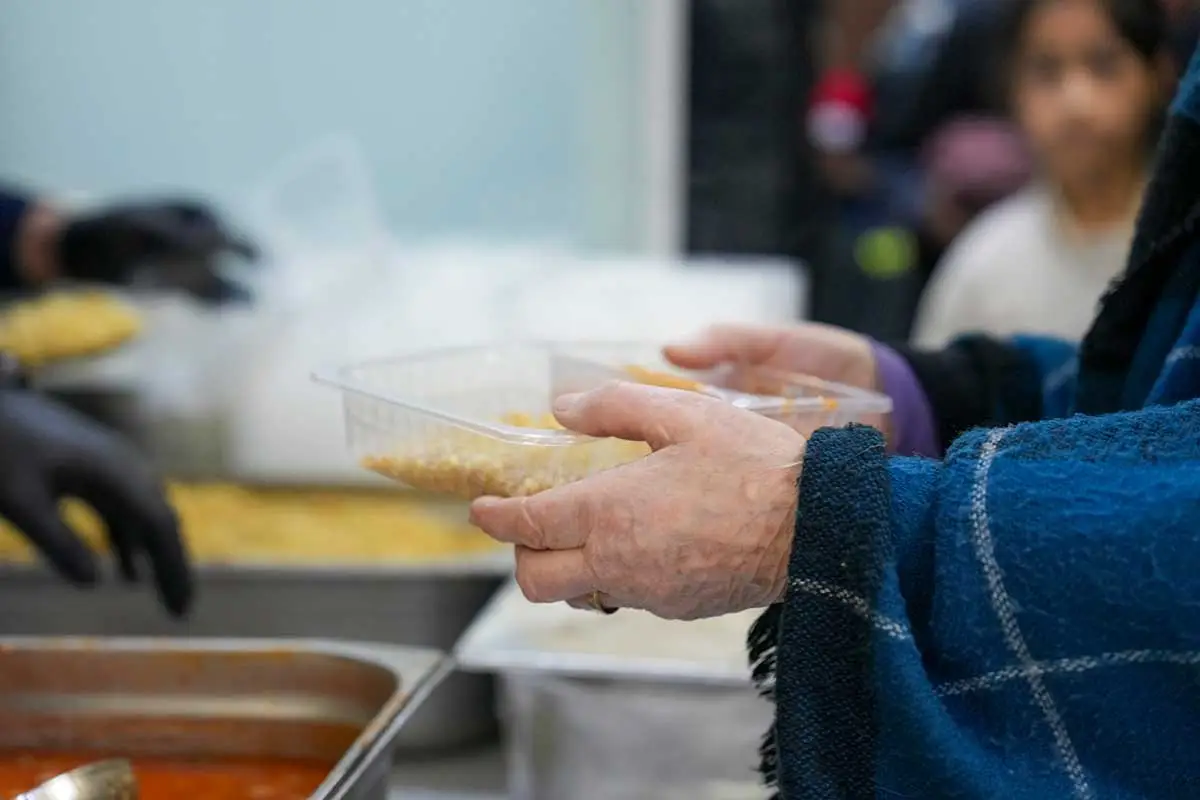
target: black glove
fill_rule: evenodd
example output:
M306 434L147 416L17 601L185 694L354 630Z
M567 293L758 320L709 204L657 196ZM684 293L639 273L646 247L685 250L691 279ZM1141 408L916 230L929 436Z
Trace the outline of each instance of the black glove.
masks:
M167 200L112 206L67 222L58 244L58 258L65 276L87 281L115 284L128 283L141 268L152 268L157 276L169 285L183 289L202 301L217 303L250 298L244 288L220 276L219 269L223 257L230 253L252 262L259 255L253 244L229 231L210 209L201 204L189 201Z
M143 552L150 560L161 601L174 616L185 613L193 596L192 576L175 515L153 471L132 447L109 430L37 394L14 388L0 388L0 514L28 538L52 566L71 582L83 586L95 584L99 576L95 556L61 519L57 505L61 497L77 497L92 506L103 520L123 577L131 582L138 578L138 559Z

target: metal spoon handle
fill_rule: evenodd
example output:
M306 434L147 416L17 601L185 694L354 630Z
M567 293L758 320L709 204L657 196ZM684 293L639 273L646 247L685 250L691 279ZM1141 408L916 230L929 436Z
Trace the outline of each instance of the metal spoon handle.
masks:
M57 776L26 793L19 795L16 800L138 800L138 789L131 763L124 759L110 759L103 761L93 762Z

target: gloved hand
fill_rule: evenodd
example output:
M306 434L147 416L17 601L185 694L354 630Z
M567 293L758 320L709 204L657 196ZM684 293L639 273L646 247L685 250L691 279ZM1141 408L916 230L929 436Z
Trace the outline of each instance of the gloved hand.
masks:
M53 567L75 585L95 585L99 576L95 556L60 518L57 504L60 497L77 497L92 506L103 520L122 575L131 582L138 578L138 558L144 554L150 560L161 601L173 615L182 615L189 607L193 593L192 577L176 518L154 473L135 450L113 433L82 416L30 391L0 387L0 515L23 533Z
M228 253L253 262L259 253L253 244L230 231L208 207L192 201L171 199L110 206L68 221L59 236L57 258L63 275L83 280L115 284L127 283L140 268L151 267L168 284L183 289L202 301L215 303L249 299L246 290L219 275L220 262Z

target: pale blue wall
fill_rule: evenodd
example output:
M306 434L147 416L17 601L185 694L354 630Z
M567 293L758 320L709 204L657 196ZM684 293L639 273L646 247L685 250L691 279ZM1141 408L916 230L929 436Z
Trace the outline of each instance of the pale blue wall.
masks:
M0 173L56 190L116 193L155 187L193 187L228 204L241 203L250 185L284 154L327 133L344 130L357 136L375 173L386 218L399 233L420 237L461 233L510 239L550 237L613 247L635 246L641 235L635 112L637 0L6 0L0 11Z

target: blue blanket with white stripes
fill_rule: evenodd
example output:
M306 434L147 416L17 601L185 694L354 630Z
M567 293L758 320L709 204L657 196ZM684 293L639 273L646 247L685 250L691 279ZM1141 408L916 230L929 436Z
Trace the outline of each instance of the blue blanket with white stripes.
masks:
M785 798L1200 798L1200 279L1200 61L1194 60L1173 108L1125 273L1106 298L1092 330L1080 347L1034 338L1015 341L1038 377L1043 419L1025 422L996 409L995 426L961 435L941 461L887 457L881 436L867 428L815 433L807 449L786 602L766 612L751 635L757 677L777 704L777 721L764 747L764 771Z

